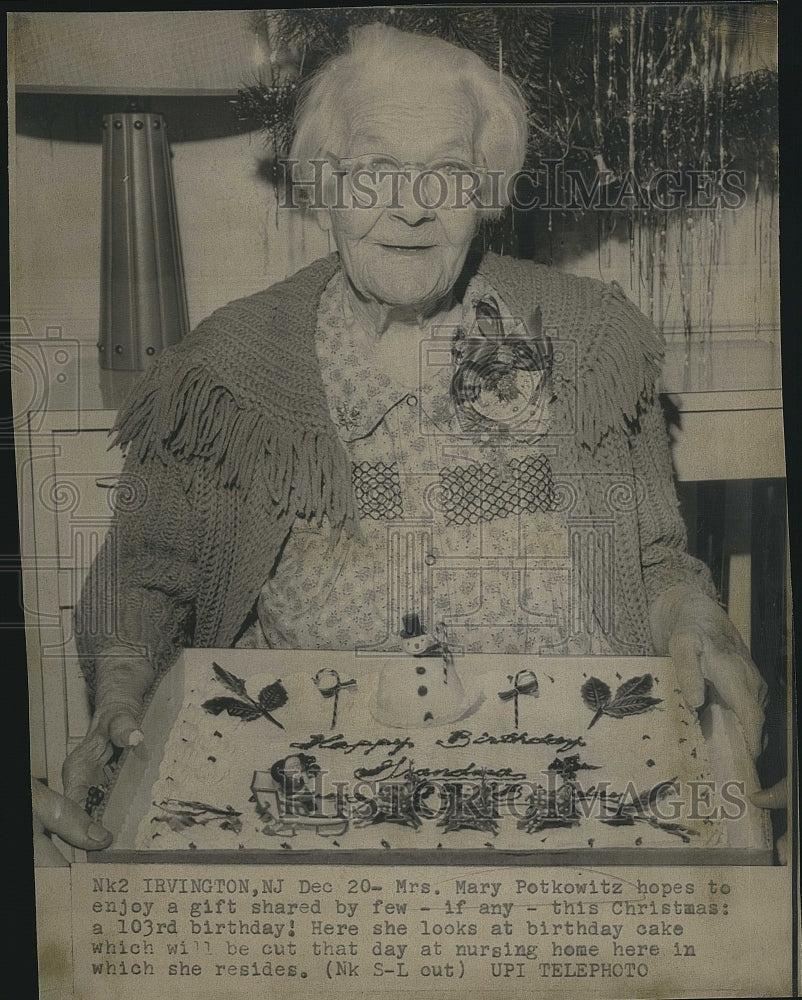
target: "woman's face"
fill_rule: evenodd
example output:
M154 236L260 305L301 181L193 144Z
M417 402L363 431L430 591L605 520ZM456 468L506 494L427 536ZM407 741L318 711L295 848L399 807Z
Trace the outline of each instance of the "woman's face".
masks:
M442 207L428 208L438 201L437 194L415 197L414 168L410 178L396 178L394 194L390 180L373 186L380 196L374 208L356 204L346 179L341 207L331 208L326 217L349 280L362 299L394 308L424 311L447 295L459 276L477 224L477 210L471 205L454 205L450 198ZM339 148L331 151L338 159L359 158L374 154L388 155L403 164L431 164L442 161L474 162L472 108L452 84L439 88L429 80L401 86L392 81L379 82L369 89L363 87L349 99L346 134Z

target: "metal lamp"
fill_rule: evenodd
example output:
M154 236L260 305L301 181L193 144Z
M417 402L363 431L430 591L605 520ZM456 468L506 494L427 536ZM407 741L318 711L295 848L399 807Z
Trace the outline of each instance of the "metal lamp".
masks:
M179 229L165 116L150 107L154 97L175 109L182 103L174 98L233 96L244 81L258 76L267 59L260 37L251 27L249 11L78 13L28 13L11 15L14 83L17 93L92 97L95 109L102 97L102 234L100 315L98 347L100 368L109 371L143 371L165 347L180 340L188 330L189 322Z
M164 347L180 340L188 331L188 314L181 248L165 119L161 114L126 112L103 116L103 164L101 285L99 359L101 368L117 370L143 370Z

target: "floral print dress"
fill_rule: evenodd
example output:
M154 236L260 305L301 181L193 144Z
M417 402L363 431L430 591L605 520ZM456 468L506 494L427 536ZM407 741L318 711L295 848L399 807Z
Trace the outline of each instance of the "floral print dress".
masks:
M483 278L471 280L460 304L423 335L415 390L369 365L345 293L344 277L339 272L329 283L319 304L316 343L331 415L349 455L360 518L360 535L332 540L329 525L298 519L257 601L255 619L237 645L279 648L397 650L404 616L416 612L428 633L441 624L454 651L498 653L554 653L605 652L598 641L569 628L571 598L569 536L552 481L548 433L550 376L547 340L507 312L503 302Z

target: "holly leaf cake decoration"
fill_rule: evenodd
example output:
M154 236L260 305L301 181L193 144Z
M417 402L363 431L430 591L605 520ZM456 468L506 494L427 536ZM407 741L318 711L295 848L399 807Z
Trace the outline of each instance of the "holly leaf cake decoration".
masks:
M595 711L595 715L587 728L591 728L602 715L605 707L609 702L611 698L611 691L608 685L596 677L591 677L582 685L581 694L583 700L587 707Z
M258 700L254 700L247 692L245 681L214 662L212 666L216 677L226 688L240 696L239 698L222 696L210 699L202 703L202 709L215 716L225 713L242 721L252 721L263 717L281 729L285 728L271 713L287 704L289 695L280 680L266 686L259 692Z
M646 675L635 676L622 683L617 690L616 695L616 700L629 696L648 695L652 689L653 681L651 674L644 674Z
M280 728L284 728L270 713L284 706L288 700L288 695L280 680L275 682L265 687L259 692L258 699L258 705L263 715Z
M244 680L231 673L223 668L217 663L213 662L212 667L217 678L223 685L236 694L246 698L248 697Z
M261 717L262 713L259 708L231 697L222 696L208 700L201 705L205 711L216 716L224 712L233 717L239 718L244 721L252 721Z
M614 718L623 718L632 715L641 714L649 710L662 701L661 699L645 696L630 696L622 699L614 699L611 703L604 707L603 713Z
M150 822L165 822L173 832L179 832L194 826L218 825L220 829L240 833L242 829L242 814L229 805L222 809L199 801L188 801L170 798L158 803L158 808L162 810L161 815L154 816Z
M653 678L650 673L633 677L621 684L613 697L610 687L603 681L596 677L589 677L581 687L581 696L586 706L595 712L587 729L592 727L604 714L614 718L621 718L646 712L663 701L650 695L653 685Z

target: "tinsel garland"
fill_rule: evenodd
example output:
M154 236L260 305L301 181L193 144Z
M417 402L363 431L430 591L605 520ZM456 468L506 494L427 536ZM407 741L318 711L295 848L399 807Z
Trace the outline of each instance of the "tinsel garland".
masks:
M647 188L661 171L682 171L680 185L685 190L693 171L714 171L714 189L723 190L725 170L743 170L751 190L760 259L773 260L771 225L763 225L764 203L772 220L778 180L778 74L772 70L753 70L738 53L750 40L758 4L707 4L528 7L523 6L334 8L252 12L252 26L272 53L270 78L244 82L234 105L242 118L262 128L273 150L274 181L279 184L278 159L289 151L293 136L296 100L303 81L346 45L351 29L379 21L408 32L437 36L472 51L517 82L527 103L531 139L524 166L541 172L545 161L560 161L562 172L548 181L561 207L543 214L507 211L503 217L482 227L484 247L528 256L541 237L534 233L545 217L549 245L555 216L583 216L587 209L571 202L565 183L566 171L579 171L590 185L600 172L608 194L634 174ZM626 217L632 284L642 305L660 329L664 329L672 270L667 263L671 238L677 243L676 276L686 343L686 380L694 335L701 334L705 352L701 367L710 369L714 293L722 235L721 209L664 211L651 206L621 205L620 210L596 213L600 248L617 228L615 217Z
M777 73L767 70L728 77L726 69L727 44L744 30L741 10L724 3L718 11L707 5L655 8L597 7L554 9L511 7L334 8L252 12L253 28L281 50L274 79L245 82L235 102L239 115L265 131L277 155L286 154L292 140L294 111L300 83L345 45L351 28L380 21L409 32L434 35L477 53L493 68L499 67L520 85L529 106L531 142L526 165L536 168L543 159L559 157L567 168L596 168L600 163L615 174L634 166L643 177L662 169L715 169L738 165L760 175L765 183L777 181ZM634 145L635 163L628 162Z

